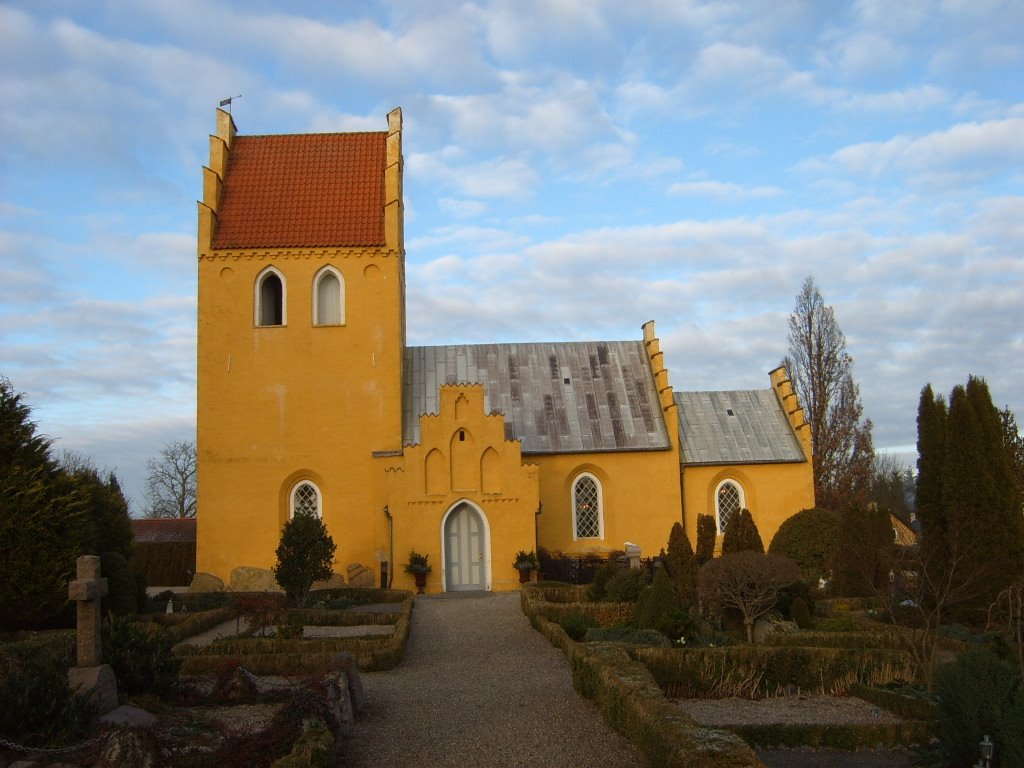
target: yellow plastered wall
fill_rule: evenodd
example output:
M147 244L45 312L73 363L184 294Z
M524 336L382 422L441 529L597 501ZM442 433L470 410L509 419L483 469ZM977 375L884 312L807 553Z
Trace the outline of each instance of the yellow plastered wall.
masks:
M535 523L538 504L538 467L533 464L523 464L519 442L506 440L503 416L484 413L484 391L482 385L460 384L440 387L440 413L420 416L420 444L407 447L388 472L388 508L394 524L394 587L414 589L414 578L403 571L411 549L428 556L433 570L428 576L426 592L442 592L445 588L443 526L446 514L466 500L483 515L487 537L485 557L486 588L496 591L519 589L518 573L513 566L516 553L535 549Z
M313 481L321 491L323 518L337 546L335 569L342 572L349 562L375 568L377 549L375 531L387 496L384 475L372 452L401 449L401 373L404 332L404 252L402 248L400 114L389 116L388 167L385 176L389 197L385 210L386 246L374 248L307 248L214 250L211 246L216 220L219 186L235 131L229 115L219 113L217 137L211 137L211 167L204 172L204 199L199 205L198 282L198 518L197 569L227 579L235 566L271 567L289 507L290 490L301 480ZM325 265L336 269L344 281L344 323L336 326L313 325L313 278ZM256 327L255 292L258 277L268 268L276 270L284 282L284 325Z
M686 466L683 471L683 494L685 517L685 529L692 544L696 544L696 521L699 514L716 515L715 493L724 480L732 480L742 488L744 505L749 509L766 549L783 522L798 511L815 506L810 461L792 463L697 466ZM720 535L718 541L719 548L722 540Z

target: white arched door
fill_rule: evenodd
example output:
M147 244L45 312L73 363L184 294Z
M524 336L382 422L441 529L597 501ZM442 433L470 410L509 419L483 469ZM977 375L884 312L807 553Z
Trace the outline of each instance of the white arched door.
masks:
M448 515L444 524L446 590L453 591L486 590L486 565L487 543L486 529L481 514L470 504L463 502L453 509Z

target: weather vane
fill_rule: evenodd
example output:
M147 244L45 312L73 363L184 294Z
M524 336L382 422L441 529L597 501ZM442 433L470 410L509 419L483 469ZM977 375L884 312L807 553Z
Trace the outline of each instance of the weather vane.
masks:
M235 96L222 99L219 103L219 107L227 107L230 115L231 112L231 105L234 99L240 98L243 96L240 94Z

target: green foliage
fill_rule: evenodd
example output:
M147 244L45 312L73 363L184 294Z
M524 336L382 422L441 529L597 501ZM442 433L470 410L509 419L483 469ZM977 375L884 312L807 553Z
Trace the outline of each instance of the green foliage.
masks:
M648 573L646 569L619 568L606 584L605 599L612 602L636 602L644 588L648 583Z
M535 570L540 566L536 555L534 551L527 552L521 549L516 555L514 562L514 568L521 570Z
M789 614L790 620L794 621L801 630L809 630L813 625L812 618L807 604L802 598L798 597L793 600L790 607Z
M713 558L717 533L717 527L713 516L700 514L697 518L697 535L695 557L698 568Z
M680 605L691 602L695 596L697 572L697 563L689 540L682 525L678 522L673 525L670 534L668 544L668 550L663 560L674 585L677 599Z
M408 560L405 566L405 572L409 574L426 574L432 572L432 566L428 563L429 555L417 553L415 550L411 550L409 556Z
M76 695L69 689L64 655L37 649L29 653L22 653L0 646L0 737L31 746L51 745L56 742L75 741L86 733L94 712L88 701Z
M770 544L768 552L788 557L796 562L801 568L805 580L815 583L822 577L827 576L830 562L835 552L839 517L835 512L818 508L813 508L800 511L783 522Z
M119 692L127 694L152 693L166 694L172 690L176 682L181 663L180 659L171 652L175 640L165 631L150 632L144 624L130 622L108 614L102 626L102 649L103 661L111 666L117 681Z
M745 508L730 520L723 537L722 550L722 555L746 551L753 551L764 555L765 549L755 523L749 510Z
M302 604L313 582L330 578L336 546L321 518L307 513L298 513L287 522L282 530L280 543L276 551L277 562L273 569L274 576L280 586L284 589L288 599L293 604Z
M137 588L135 575L127 559L118 552L105 552L101 557L101 575L108 580L108 593L103 599L103 609L119 616L124 616L136 613L139 609Z
M609 561L600 566L594 573L592 581L589 590L589 596L592 601L600 601L606 598L608 582L621 570L618 564L613 561Z
M196 543L192 541L178 541L174 542L153 542L135 543L132 558L133 567L144 579L147 584L154 586L187 586L196 570Z
M856 625L853 619L848 616L836 616L834 617L818 617L813 620L813 628L818 631L823 632L852 632L856 630Z
M990 734L997 745L1010 744L1009 754L1019 750L1021 743L1021 726L1022 697L1021 682L1017 670L986 649L976 648L962 653L953 664L939 666L935 676L935 690L938 703L938 729L941 751L951 765L971 765L978 757L978 745L985 734ZM997 748L995 766L1010 766L1015 764L1006 760L1001 750Z
M4 554L0 561L0 629L31 629L52 627L73 622L73 612L67 602L67 582L74 578L75 560L80 555L114 551L129 557L132 537L126 502L113 475L103 482L95 469L85 461L72 468L63 468L50 456L50 440L36 433L36 426L30 419L30 409L8 380L0 378L0 549Z
M668 637L659 630L652 628L645 628L639 629L627 627L615 627L601 628L589 628L585 633L584 642L617 642L650 647L670 647L671 643Z
M658 568L650 586L643 591L639 597L637 609L637 627L642 630L647 629L659 630L667 624L670 615L679 610L672 582L665 568Z
M835 594L842 596L871 596L887 588L890 569L894 566L895 548L893 531L888 511L875 508L864 509L851 505L840 515L836 549L831 562L833 574L832 588Z
M562 628L570 638L578 642L582 641L588 630L593 625L582 613L572 613L565 616L559 623Z

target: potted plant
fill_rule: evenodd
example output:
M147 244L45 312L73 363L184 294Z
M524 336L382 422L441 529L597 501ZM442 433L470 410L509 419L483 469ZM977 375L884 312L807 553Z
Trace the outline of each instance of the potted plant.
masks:
M538 560L534 551L526 552L521 550L517 554L514 562L514 566L519 572L519 579L521 584L529 582L531 578L531 572L539 568Z
M419 594L423 594L426 583L426 576L433 570L428 561L428 555L418 553L414 550L412 550L405 568L405 572L414 576L416 586Z

